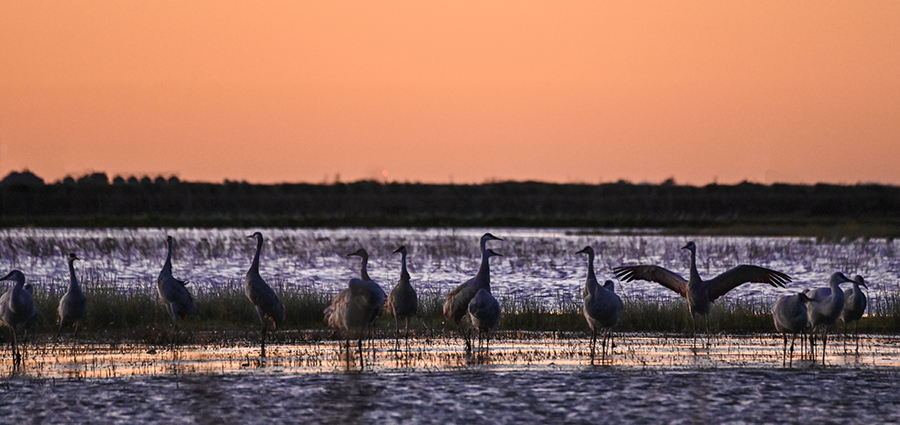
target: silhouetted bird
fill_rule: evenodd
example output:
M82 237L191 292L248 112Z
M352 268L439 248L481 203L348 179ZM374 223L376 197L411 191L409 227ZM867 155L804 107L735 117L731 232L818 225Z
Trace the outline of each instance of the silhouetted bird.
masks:
M12 270L10 273L3 277L0 281L13 281L14 283L0 298L0 321L10 328L12 340L12 349L14 365L19 365L22 361L21 355L18 349L18 343L16 331L19 326L27 327L31 323L36 320L38 312L34 304L32 290L26 289L25 278L24 274L18 270Z
M416 315L418 302L416 292L410 281L410 276L407 270L407 256L408 254L406 246L402 246L393 252L401 254L401 266L400 277L397 283L392 290L385 303L384 309L388 312L393 315L395 322L395 335L399 335L399 319L405 320L405 338L408 347L409 327L409 322L412 317ZM397 336L397 345L399 350L399 341Z
M693 322L697 315L706 316L707 334L709 330L709 313L712 302L742 284L751 282L764 283L777 287L784 287L784 284L791 281L790 277L782 272L751 265L740 265L725 272L710 280L703 280L698 273L696 265L696 246L692 240L682 248L690 251L690 279L686 280L679 275L664 268L653 265L621 266L613 269L618 278L628 282L636 280L643 280L656 282L672 290L687 299Z
M59 328L55 338L58 338L63 327L75 325L75 330L74 336L77 338L80 323L87 311L87 299L78 281L75 271L74 262L80 259L73 253L69 253L67 259L69 271L69 283L67 291L60 300L57 308Z
M447 320L457 325L465 340L465 348L467 352L471 352L471 344L468 330L463 330L461 321L467 314L468 304L481 288L490 292L490 272L488 259L492 256L500 256L486 248L486 242L492 240L502 240L489 233L485 233L480 240L480 247L482 258L481 265L476 275L472 278L457 287L446 296L443 306L443 314Z
M256 239L257 247L251 265L245 277L245 294L254 306L260 320L261 350L260 357L266 357L265 346L265 338L268 327L275 331L283 324L285 317L285 310L277 295L261 276L259 272L259 264L263 241L263 236L259 231L247 237Z
M620 297L615 293L614 284L611 280L606 280L603 286L599 285L594 269L594 261L595 253L592 247L587 246L577 253L588 254L588 272L582 295L583 301L583 314L592 331L591 346L591 360L594 361L597 335L598 330L605 330L602 346L602 357L605 358L606 354L607 340L611 349L613 348L611 330L618 322L623 314L624 306Z

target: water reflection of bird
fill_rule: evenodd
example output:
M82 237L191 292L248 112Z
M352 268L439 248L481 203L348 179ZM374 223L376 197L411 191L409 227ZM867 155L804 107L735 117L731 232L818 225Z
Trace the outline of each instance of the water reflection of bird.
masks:
M177 336L177 320L193 313L195 310L193 299L186 287L187 282L174 278L172 272L172 256L174 239L170 236L166 236L167 248L167 252L166 259L157 279L157 287L159 296L164 303L167 311L172 319L176 334Z
M693 322L697 315L706 316L707 335L709 332L709 315L712 302L737 287L745 283L765 283L777 287L783 287L785 283L790 282L791 278L784 273L769 269L751 265L739 265L709 280L703 280L698 273L696 265L696 244L692 241L682 248L690 251L690 279L686 280L680 275L658 266L652 265L622 266L613 269L617 277L625 281L644 280L656 282L672 290L687 299Z
M840 319L844 324L845 344L846 342L846 333L847 327L852 321L854 324L854 334L856 341L856 354L859 354L859 345L858 324L866 309L867 305L867 299L865 293L858 287L862 286L868 288L862 276L856 275L854 279L853 287L844 291L844 297L845 299L844 306L841 312Z
M57 312L59 320L59 327L56 336L57 340L63 327L75 325L75 337L77 337L79 326L82 319L85 315L87 310L87 299L78 281L75 271L74 262L80 259L73 253L69 253L67 259L70 279L67 291L59 301Z
M784 344L783 365L792 366L792 360L796 335L805 332L808 328L808 318L807 305L811 300L803 293L799 293L794 295L787 295L779 297L773 307L772 313L775 327L778 332L783 334ZM789 364L787 358L787 335L791 333L790 360Z
M825 354L827 339L828 328L839 318L844 307L844 293L839 284L847 282L853 282L842 273L837 272L832 274L829 280L829 287L813 289L805 291L805 295L811 299L808 309L809 325L812 329L810 336L810 348L815 359L815 340L816 332L822 331L822 364L825 365Z
M469 303L467 309L469 319L474 329L478 332L479 348L482 352L489 351L490 332L497 324L500 318L501 310L499 303L488 290L481 288L472 299ZM482 345L483 340L485 346L483 349Z
M462 329L461 320L466 316L469 302L473 299L480 289L484 289L490 292L490 278L489 257L499 255L486 248L486 243L491 240L503 240L494 236L490 233L485 233L480 240L480 248L482 256L481 266L475 276L457 287L446 296L443 306L443 313L446 319L454 323L460 330L463 335L465 342L465 348L467 352L471 351L471 344L468 331Z
M10 328L12 339L12 349L14 365L21 364L22 359L18 349L18 344L16 331L19 326L27 327L36 320L38 313L33 300L33 290L26 288L25 280L25 276L20 270L13 270L8 274L0 279L0 281L12 281L15 283L0 298L0 321Z
M597 336L598 330L605 330L602 345L602 358L606 357L607 341L612 351L612 343L611 328L615 326L621 318L624 308L622 300L615 292L613 281L607 280L602 287L595 276L594 263L595 253L592 247L588 246L576 253L588 254L588 273L582 295L583 301L583 314L592 331L591 346L591 360L594 361Z
M368 276L367 269L368 253L362 248L348 255L362 258L360 269L360 278L351 278L346 288L338 293L324 312L324 317L328 326L345 331L347 359L349 363L349 347L350 341L355 335L358 340L358 349L361 369L364 367L364 362L362 348L362 340L370 324L380 316L384 307L385 295L383 289Z
M401 254L401 266L400 277L398 281L387 298L384 309L393 315L395 322L395 335L399 335L399 319L405 320L405 338L408 348L409 326L409 322L412 317L416 315L418 302L416 292L410 281L410 276L407 270L407 258L408 252L406 246L402 246L393 252ZM399 337L397 336L397 344L399 349Z
M265 340L267 329L271 326L273 331L278 329L282 324L285 318L285 310L277 295L261 276L259 272L260 255L263 243L263 235L258 231L247 237L256 239L257 247L251 265L245 277L245 294L254 306L260 320L261 350L260 357L266 357Z

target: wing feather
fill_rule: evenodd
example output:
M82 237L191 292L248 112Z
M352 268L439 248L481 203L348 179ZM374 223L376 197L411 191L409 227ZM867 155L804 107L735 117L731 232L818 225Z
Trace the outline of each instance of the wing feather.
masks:
M787 274L777 271L757 266L749 265L740 265L725 272L707 282L709 300L714 301L736 287L746 283L766 283L775 287L784 287L784 284L793 281Z
M684 297L688 297L688 281L676 273L661 267L652 265L639 265L635 266L622 266L614 268L613 271L619 279L628 282L636 280L644 280L658 283L670 289Z

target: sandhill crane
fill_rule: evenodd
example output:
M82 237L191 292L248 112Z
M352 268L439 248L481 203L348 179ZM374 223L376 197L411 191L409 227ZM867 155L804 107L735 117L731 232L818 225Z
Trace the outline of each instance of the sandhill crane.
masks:
M59 302L57 311L59 320L59 327L56 336L57 340L63 327L74 325L75 329L74 337L77 338L80 322L85 315L87 310L87 299L78 281L75 271L74 262L80 259L73 253L69 253L67 257L70 278L68 288L66 292Z
M26 289L25 276L20 270L13 270L8 274L0 279L0 281L13 281L14 283L0 298L0 321L10 328L12 339L12 349L14 365L19 365L22 361L18 348L16 330L19 326L27 326L36 319L38 313L34 303L32 290Z
M846 342L846 330L850 323L854 323L854 334L856 341L856 353L858 356L859 350L858 324L866 309L867 305L867 301L865 293L860 290L859 285L868 288L862 276L856 275L854 279L853 287L844 291L844 297L845 299L844 306L841 312L840 319L844 324L845 344Z
M489 346L490 330L496 326L500 318L501 310L499 303L488 290L481 287L469 303L467 309L469 319L474 329L478 331L479 348L482 352L489 351ZM482 349L482 341L485 341L486 348ZM491 253L494 251L487 250Z
M809 324L812 329L810 336L810 347L815 359L815 333L821 329L822 335L822 364L825 365L825 354L827 339L828 328L839 318L844 307L845 300L843 291L839 285L846 282L853 282L842 273L838 272L832 274L829 280L829 287L813 289L805 291L805 295L813 301L808 304L808 312Z
M251 265L245 277L245 294L254 306L260 320L261 350L260 357L266 357L265 342L266 333L269 326L275 331L283 324L285 316L285 310L277 295L261 276L259 272L260 256L263 244L263 235L258 231L247 237L256 239L257 247Z
M457 287L447 295L443 307L443 313L446 319L456 324L463 336L465 341L465 348L466 352L471 352L471 344L468 330L463 330L461 320L466 316L469 303L478 292L482 288L490 292L490 279L489 258L492 256L500 256L486 248L486 243L491 240L503 240L489 233L485 233L480 240L480 248L482 256L481 266L475 276Z
M599 285L594 269L594 263L595 253L592 247L587 246L576 253L588 255L588 270L586 282L582 293L583 301L583 314L592 331L591 346L591 360L593 364L598 330L605 330L602 346L602 358L606 357L607 340L612 349L612 343L611 328L615 326L621 318L624 308L622 300L614 291L614 283L608 279L603 286Z
M362 248L348 255L361 257L360 278L351 278L348 287L338 293L324 312L325 320L328 326L345 331L346 341L346 355L349 363L349 342L355 334L358 340L358 349L361 369L365 366L362 349L362 340L369 325L379 317L384 307L385 299L385 294L381 287L368 276L367 269L368 253Z
M805 332L808 328L808 316L807 305L811 300L803 293L798 293L794 295L786 295L779 297L773 307L772 313L775 327L778 332L783 334L784 344L783 365L792 366L792 360L796 335ZM790 360L788 364L787 355L787 335L791 333Z
M395 332L397 348L399 351L399 319L405 319L405 341L408 348L409 323L410 319L417 314L417 294L410 282L410 276L407 270L407 258L408 252L406 246L401 246L392 253L401 253L401 266L400 277L397 283L392 290L385 303L384 309L393 315L395 322Z
M174 240L171 236L166 236L167 250L167 254L163 267L158 276L157 283L158 295L164 303L167 311L172 319L175 333L172 340L174 345L178 331L177 320L193 313L195 310L193 299L186 287L188 282L174 278L172 272L172 256Z
M790 282L791 278L786 274L778 271L751 265L740 265L725 272L710 280L703 280L698 273L696 265L696 244L691 240L682 249L690 250L690 277L687 281L681 276L664 268L653 265L621 266L612 269L618 278L628 282L636 280L643 280L656 282L672 290L687 299L688 305L692 318L692 331L694 335L696 315L706 316L706 331L709 335L709 316L711 303L735 288L745 283L766 283L775 287L784 287L784 283Z

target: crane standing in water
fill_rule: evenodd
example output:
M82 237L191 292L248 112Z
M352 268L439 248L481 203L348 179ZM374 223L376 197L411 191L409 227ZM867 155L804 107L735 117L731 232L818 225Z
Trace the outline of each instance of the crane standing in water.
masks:
M452 322L460 329L465 341L465 348L466 352L471 352L471 343L468 330L463 330L461 321L467 314L469 302L473 299L480 289L484 289L490 292L490 272L488 259L492 256L500 256L486 248L486 243L491 240L503 240L494 236L490 233L485 233L480 240L480 249L482 257L481 265L476 275L472 278L457 287L446 296L443 306L443 314L448 321Z
M602 359L606 357L607 340L611 351L613 347L611 330L621 318L624 308L621 298L615 293L614 284L611 280L607 280L603 286L599 285L594 269L594 263L595 253L592 247L587 246L576 253L588 255L588 273L582 295L583 301L583 314L592 331L591 346L591 360L593 364L595 356L595 349L598 330L605 330L602 345Z
M796 336L799 332L803 341L802 333L809 328L808 313L807 305L812 301L803 293L799 293L794 295L787 295L779 297L773 307L773 319L775 327L778 332L783 334L784 344L783 365L792 366L792 361L794 350L794 345ZM791 333L790 357L790 361L787 360L787 335Z
M373 322L381 315L385 302L385 294L382 288L370 278L367 272L368 253L362 248L348 255L361 257L360 278L351 278L346 288L338 293L324 312L324 317L328 326L344 331L346 340L346 351L348 366L350 357L350 341L354 335L358 341L358 350L360 362L360 369L364 368L364 360L362 346L362 341L369 326Z
M408 254L406 246L401 246L392 253L401 253L401 269L399 281L392 290L385 303L384 309L393 315L395 323L395 337L397 350L399 351L399 319L405 319L405 338L407 349L409 346L409 320L416 315L418 302L416 292L410 282L411 278L407 270L407 256Z
M38 313L33 300L33 293L29 285L25 285L25 276L20 270L13 270L8 274L0 279L0 281L12 281L15 283L0 298L0 321L10 328L12 340L12 347L13 361L14 365L20 365L22 362L22 356L18 349L18 344L16 331L19 326L27 327L36 320Z
M682 249L690 250L690 277L688 281L681 276L664 268L653 265L621 266L612 269L618 278L627 282L638 280L644 280L658 283L676 292L687 300L692 319L692 333L696 339L695 326L696 316L700 315L706 317L706 331L709 336L709 315L712 302L737 287L745 283L765 283L777 287L784 287L785 283L790 282L791 278L785 273L761 267L750 265L739 265L709 280L702 279L696 267L696 244L691 240Z
M822 334L822 365L825 366L825 359L827 340L828 328L835 323L840 316L843 309L845 300L843 290L838 286L842 283L853 282L842 273L837 272L832 274L829 280L829 287L813 289L805 291L805 295L812 300L808 307L808 315L809 325L812 329L810 336L810 347L813 359L815 359L815 333L821 330Z
M865 293L858 287L862 286L868 288L862 276L856 275L854 279L853 287L844 291L845 302L840 317L841 320L844 324L844 343L846 347L846 340L847 328L851 322L855 324L853 333L856 341L856 354L859 355L859 338L858 327L859 321L865 312L867 305L867 299Z
M479 351L483 354L489 351L490 331L498 324L501 314L501 309L499 303L488 290L481 288L470 302L467 309L469 318L473 328L478 331ZM494 255L495 253L491 250L487 250L488 254ZM484 347L481 345L484 340Z
M74 262L80 259L73 253L68 253L67 260L70 280L69 281L68 289L59 302L57 311L59 320L59 327L56 336L57 340L63 327L75 325L74 337L77 338L80 323L87 311L87 299L78 281L75 271Z
M263 235L258 231L247 237L256 239L257 247L251 265L245 277L245 294L254 306L260 320L261 350L260 357L266 357L265 340L267 330L270 326L274 332L283 324L285 317L285 310L277 295L261 276L259 272L260 255L263 243Z
M166 236L167 250L167 254L163 267L158 276L157 281L157 288L159 297L164 303L167 311L172 319L175 335L173 335L172 343L174 347L178 331L177 320L193 313L195 310L193 299L186 287L187 282L174 278L172 272L172 256L174 240L171 236Z

